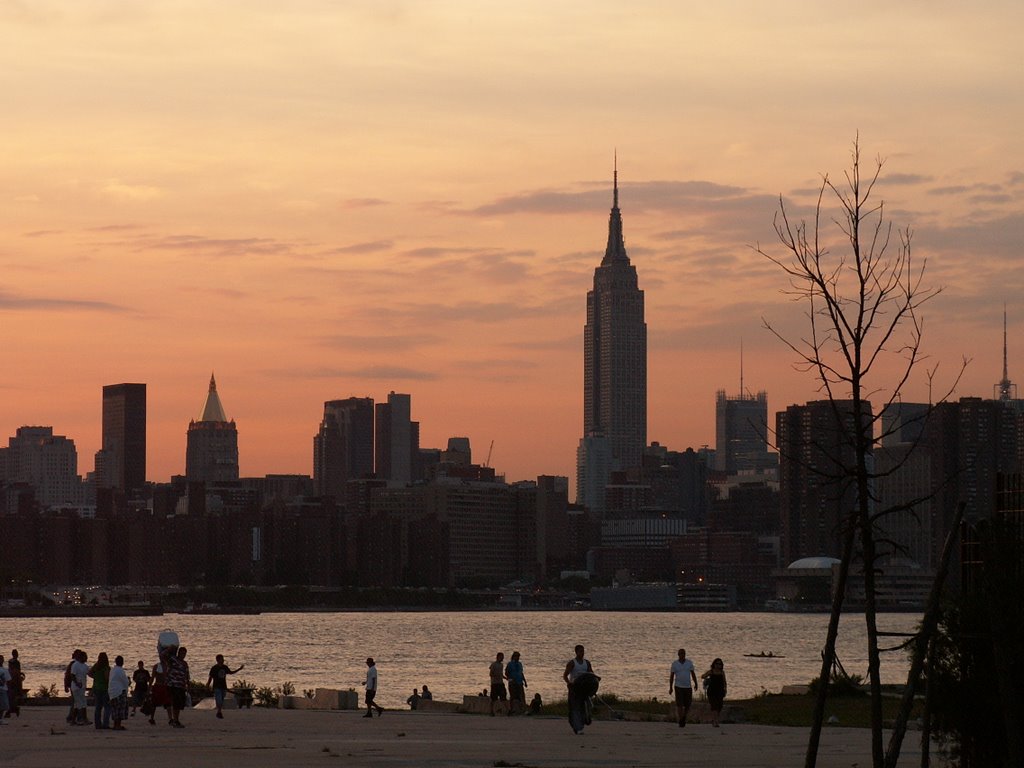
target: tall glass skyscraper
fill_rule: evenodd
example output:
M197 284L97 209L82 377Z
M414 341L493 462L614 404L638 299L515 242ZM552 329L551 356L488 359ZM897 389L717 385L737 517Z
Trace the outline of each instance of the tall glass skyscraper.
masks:
M644 293L638 287L637 273L626 252L619 206L616 169L613 179L613 206L610 213L608 240L605 254L594 275L594 287L587 295L587 320L584 331L584 439L602 436L607 439L610 468L622 470L641 466L647 435L647 330L644 318ZM581 454L578 458L578 467L586 463L585 448L581 441ZM586 500L577 485L578 500L586 504ZM592 488L594 477L589 477Z
M146 424L147 418L146 383L123 383L104 386L102 390L102 447L97 463L101 465L97 480L100 487L110 487L129 492L144 487L146 479Z

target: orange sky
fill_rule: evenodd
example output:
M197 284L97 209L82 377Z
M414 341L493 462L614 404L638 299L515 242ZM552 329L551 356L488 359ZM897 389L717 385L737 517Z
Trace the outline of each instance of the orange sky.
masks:
M745 348L745 386L768 391L770 411L817 397L812 379L793 370L791 355L760 326L762 317L799 332L800 313L781 293L786 281L748 246L772 243L772 218L780 192L801 211L822 172L841 173L857 130L866 155L888 158L881 191L896 224L914 227L916 255L928 259L929 281L946 289L925 311L928 365L951 377L965 354L973 360L956 394L989 396L1001 374L1002 304L1010 316L1010 375L1024 379L1024 304L1018 267L1024 234L1024 98L1019 41L1024 11L1018 2L861 4L829 11L820 3L527 2L55 2L0 2L0 133L4 142L0 176L0 437L25 424L51 425L78 443L80 473L90 472L99 440L102 384L141 380L149 385L149 479L184 472L185 428L201 409L212 369L227 413L238 423L242 475L311 471L311 443L326 399L410 392L425 446L442 446L449 435L469 435L481 460L494 439L493 465L513 480L549 473L571 475L582 422L582 338L586 294L606 240L613 149L617 148L626 245L646 294L649 335L649 437L677 449L714 443L714 391L739 389L739 340ZM923 371L907 396L927 397Z

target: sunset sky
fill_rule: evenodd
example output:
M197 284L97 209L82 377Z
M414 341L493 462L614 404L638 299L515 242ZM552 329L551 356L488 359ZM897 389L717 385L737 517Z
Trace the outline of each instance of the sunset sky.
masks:
M625 242L645 293L649 341L649 438L678 450L714 444L714 392L738 392L741 339L747 389L768 391L770 413L819 396L811 377L792 368L792 355L762 327L762 317L798 335L801 310L782 295L786 279L750 245L774 248L772 222L780 194L804 214L825 172L841 176L858 131L865 158L887 159L879 190L896 225L913 227L916 258L928 260L928 282L945 290L924 308L927 361L948 384L964 355L973 359L955 394L989 397L1002 372L1002 308L1010 322L1010 377L1024 382L1024 56L1021 52L1024 4L1013 2L603 2L232 0L209 2L0 0L0 351L0 440L24 425L47 425L75 440L84 476L100 443L101 385L128 381L149 384L149 480L183 472L187 423L199 415L213 370L227 415L238 423L241 474L311 473L313 441L325 399L409 392L425 448L467 434L480 461L494 440L493 466L512 480L573 472L582 425L582 339L586 296L607 238L613 155L617 151ZM924 367L909 385L908 399L927 399Z

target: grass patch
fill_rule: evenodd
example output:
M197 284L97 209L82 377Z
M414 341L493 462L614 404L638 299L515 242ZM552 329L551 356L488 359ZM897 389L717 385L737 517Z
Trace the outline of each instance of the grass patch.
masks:
M771 694L746 700L726 701L726 705L741 709L746 722L757 724L798 727L809 727L812 721L815 699L813 695L792 695ZM841 727L869 728L871 723L870 698L866 695L858 697L844 696L827 698L825 712L826 721L833 716L837 717ZM897 717L900 699L887 697L882 702L884 721L891 721ZM920 714L921 704L915 704L910 719L914 719Z
M655 697L646 699L621 698L614 693L600 694L600 700L594 699L593 716L598 719L608 719L610 715L610 709L619 712L630 712L655 717L664 717L669 713L670 701L662 701ZM543 714L547 715L568 716L568 699L560 699L544 705Z

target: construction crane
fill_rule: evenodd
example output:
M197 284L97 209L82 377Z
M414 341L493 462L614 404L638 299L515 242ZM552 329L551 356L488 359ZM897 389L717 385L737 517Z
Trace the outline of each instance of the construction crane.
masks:
M490 468L491 458L494 446L494 440L492 440L488 451L487 458L482 467Z

